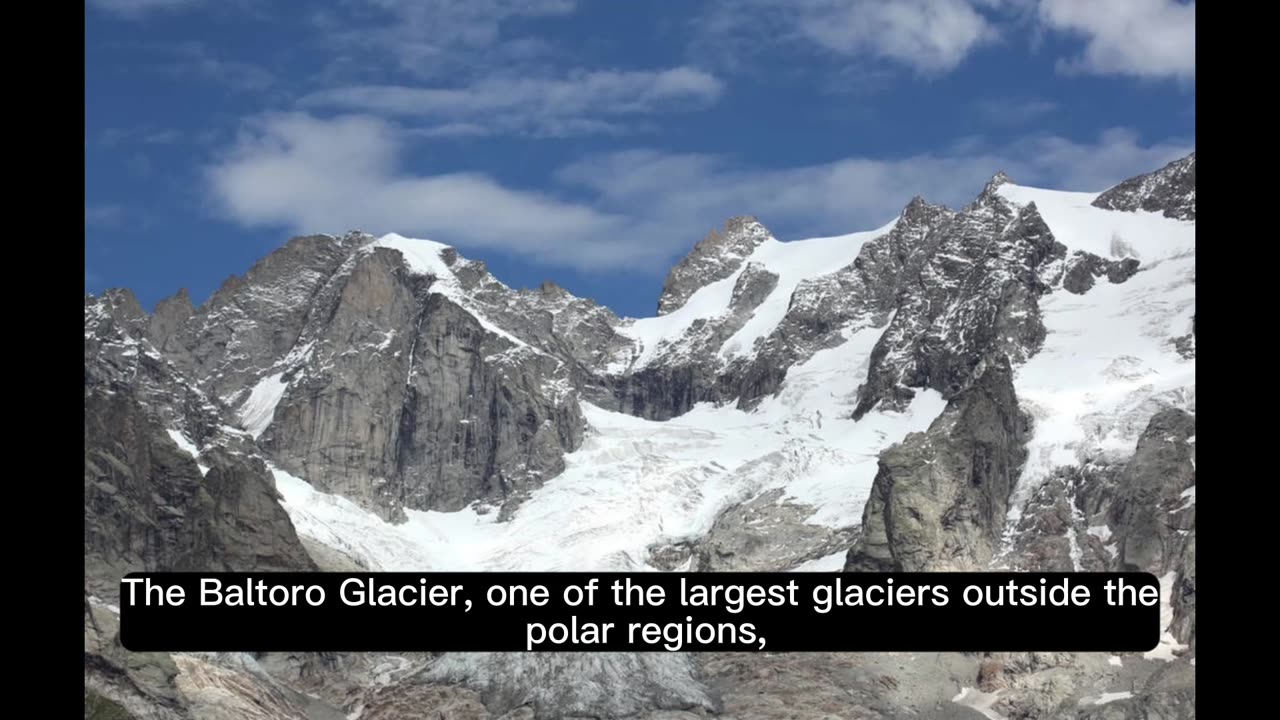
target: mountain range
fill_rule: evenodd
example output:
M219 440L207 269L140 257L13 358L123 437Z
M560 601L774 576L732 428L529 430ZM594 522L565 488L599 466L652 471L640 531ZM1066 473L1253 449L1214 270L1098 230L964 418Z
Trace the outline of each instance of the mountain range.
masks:
M917 197L882 228L840 236L781 242L755 217L734 217L704 238L667 275L653 317L627 318L549 282L535 289L513 289L452 247L428 240L360 233L295 237L196 306L184 290L147 311L123 288L85 298L85 654L87 718L390 720L401 718L1192 718L1195 691L1195 153L1096 194L1024 187L998 172L969 205L950 209ZM1143 570L1161 577L1163 640L1148 654L621 653L193 654L130 653L118 643L119 578L135 570L318 570L752 571Z

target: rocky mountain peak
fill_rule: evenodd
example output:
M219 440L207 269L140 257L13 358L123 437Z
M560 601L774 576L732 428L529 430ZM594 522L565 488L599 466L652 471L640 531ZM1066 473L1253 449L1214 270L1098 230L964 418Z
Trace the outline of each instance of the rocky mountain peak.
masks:
M169 340L195 312L187 288L182 288L173 296L163 299L157 304L148 324L147 333L148 337L158 350L165 351L169 346Z
M1160 213L1169 218L1194 221L1195 217L1195 151L1168 164L1159 170L1129 179L1102 193L1093 202L1093 206L1105 209L1129 211L1139 210Z
M1001 186L1005 184L1011 184L1013 182L1005 172L1001 170L996 172L984 187L982 194L987 195L995 192Z
M548 299L558 299L563 298L569 295L568 291L558 284L550 280L546 280L540 284L538 290L541 295Z
M120 327L126 334L135 335L146 323L148 315L131 290L119 288L106 289L101 296L85 295L85 324L86 336L100 328L111 326Z
M944 206L930 203L921 196L917 195L906 205L900 214L899 219L901 224L910 225L929 224L941 213L951 212Z
M733 274L756 247L771 237L771 232L753 216L735 216L726 221L721 231L713 230L696 245L689 254L674 267L666 278L657 311L659 315L665 315L679 308L699 289L709 283L726 278Z

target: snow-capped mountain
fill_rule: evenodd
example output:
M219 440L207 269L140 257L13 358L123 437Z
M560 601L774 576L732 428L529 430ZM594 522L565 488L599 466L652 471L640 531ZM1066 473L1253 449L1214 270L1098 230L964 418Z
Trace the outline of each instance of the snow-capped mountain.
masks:
M654 318L625 318L549 283L535 290L512 289L451 247L427 240L360 234L296 237L195 308L183 292L146 314L126 290L86 299L86 682L96 696L140 717L695 717L1082 717L1194 716L1195 154L1098 194L1024 187L998 173L969 206L954 210L914 198L896 219L868 232L782 243L756 218L734 218L704 239L668 274ZM1167 587L1166 640L1150 657L1027 654L968 656L550 655L132 657L110 643L119 576L136 569L314 569L384 570L766 570L1143 569L1161 575Z

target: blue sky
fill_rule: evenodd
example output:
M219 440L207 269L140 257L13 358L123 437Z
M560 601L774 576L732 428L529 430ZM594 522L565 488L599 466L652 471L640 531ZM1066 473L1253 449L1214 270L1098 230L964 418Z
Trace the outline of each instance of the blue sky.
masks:
M256 0L88 0L86 4L85 291L129 286L147 307L185 286L199 304L220 284L296 234L358 230L431 238L487 262L500 280L521 288L549 279L633 317L652 315L665 271L699 239L733 215L754 214L783 241L883 226L915 195L956 207L972 199L997 169L1023 184L1093 192L1181 156L1195 147L1194 4L1165 0L672 0L340 0L311 3Z

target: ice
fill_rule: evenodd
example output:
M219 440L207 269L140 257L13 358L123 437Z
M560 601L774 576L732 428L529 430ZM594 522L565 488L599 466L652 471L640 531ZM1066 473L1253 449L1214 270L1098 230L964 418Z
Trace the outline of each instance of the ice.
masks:
M273 420L275 410L289 385L283 380L284 372L279 372L263 378L257 382L239 411L239 418L244 428L256 439L263 433Z
M197 461L197 466L202 475L207 475L210 469L209 467L199 462L200 456L200 450L185 434L170 428L167 432L170 437L178 447Z
M838 572L843 569L847 555L847 551L840 551L823 557L810 560L792 569L796 572Z
M1193 485L1182 492L1179 497L1183 499L1182 505L1175 509L1175 512L1179 512L1190 508L1194 506L1196 502L1196 487Z
M497 524L494 513L480 514L474 507L452 513L407 510L408 522L395 526L341 498L316 491L304 481L276 470L276 478L298 532L384 570L527 571L651 571L646 555L651 544L698 539L707 533L718 515L729 506L775 488L790 500L813 508L809 522L835 528L858 524L874 478L880 451L914 431L925 429L945 406L938 394L921 391L905 413L873 412L856 422L850 419L856 387L864 375L849 370L863 367L880 331L868 328L792 369L778 396L765 400L755 412L703 403L680 417L665 422L651 421L583 404L590 429L582 447L566 456L566 470L532 493L507 522Z
M1120 700L1128 699L1133 697L1133 693L1129 691L1122 691L1118 692L1106 692L1091 701L1091 705L1101 705Z
M1176 572L1171 571L1160 577L1160 625L1163 630L1157 647L1143 654L1143 658L1167 661L1172 661L1176 659L1178 652L1185 650L1187 646L1178 642L1170 631L1174 616L1171 600L1173 594L1176 577Z
M951 702L971 708L990 720L1007 720L1004 716L993 709L1000 696L1000 691L992 693L985 693L973 688L964 687L958 695L952 698Z

